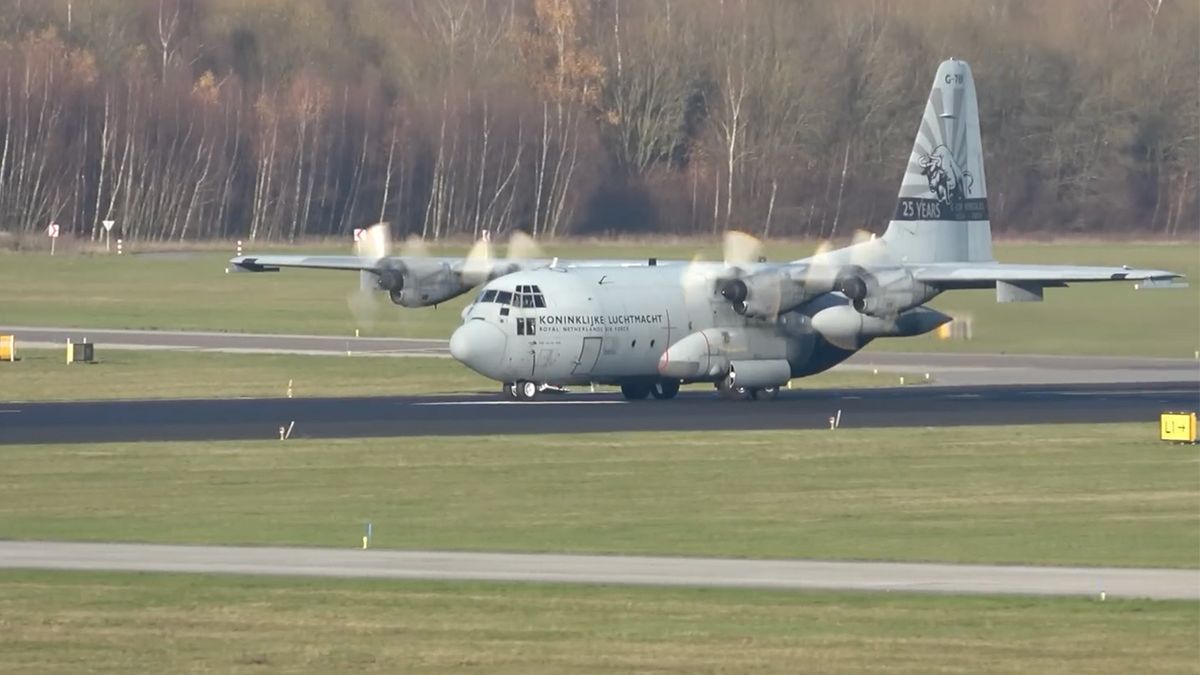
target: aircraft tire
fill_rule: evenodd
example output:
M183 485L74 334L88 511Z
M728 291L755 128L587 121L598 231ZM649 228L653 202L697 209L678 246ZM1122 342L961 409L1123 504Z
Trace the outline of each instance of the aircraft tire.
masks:
M516 393L516 397L520 400L529 401L535 400L538 396L539 392L539 387L536 382L528 381L520 381L515 384L514 389Z
M630 400L643 400L651 394L652 386L641 382L621 383L620 388L625 399Z
M502 398L506 400L518 400L518 394L516 388L516 383L510 382L506 382L502 384L501 393Z
M778 397L780 387L776 386L760 388L751 389L750 393L750 397L755 400L773 400Z
M727 400L736 401L746 400L751 397L751 393L749 389L745 387L731 385L728 377L716 383L716 388L720 397Z
M664 400L673 398L678 394L680 387L680 383L676 380L662 380L653 384L650 389L650 393L655 399Z

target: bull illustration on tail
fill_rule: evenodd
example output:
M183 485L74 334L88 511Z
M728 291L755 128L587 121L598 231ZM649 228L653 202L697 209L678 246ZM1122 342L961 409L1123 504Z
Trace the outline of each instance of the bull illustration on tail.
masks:
M941 143L929 153L921 156L919 160L923 176L927 179L930 191L942 205L962 204L973 187L974 179L970 172L963 170L945 145Z

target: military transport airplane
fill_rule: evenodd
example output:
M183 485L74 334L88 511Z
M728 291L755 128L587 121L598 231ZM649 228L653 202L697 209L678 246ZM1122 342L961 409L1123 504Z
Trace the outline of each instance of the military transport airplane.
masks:
M791 379L821 372L841 362L876 338L917 336L933 330L951 318L923 304L946 290L995 288L998 302L1042 301L1043 289L1081 282L1138 280L1144 285L1169 285L1181 275L1166 271L1114 267L1002 264L993 259L977 101L970 68L965 61L950 59L939 66L903 178L894 216L883 235L789 263L762 262L748 236L729 233L724 262L560 261L517 256L493 261L482 242L464 258L388 255L386 225L371 229L368 239L374 242L355 256L251 255L232 259L231 271L276 271L284 267L357 270L368 288L386 291L392 302L407 307L431 306L483 286L450 339L451 356L482 375L503 383L503 391L511 398L529 401L550 385L617 384L627 399L672 398L682 383L710 382L727 398L771 398Z

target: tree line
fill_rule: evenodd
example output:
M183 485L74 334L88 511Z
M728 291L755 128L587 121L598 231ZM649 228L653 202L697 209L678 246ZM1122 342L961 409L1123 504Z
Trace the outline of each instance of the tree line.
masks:
M734 227L767 236L834 237L887 222L935 66L949 56L970 60L978 87L994 229L1017 234L1129 233L1194 237L1200 217L1200 8L1186 0L1019 0L892 2L885 0L232 0L0 0L0 230L31 235L53 222L79 237L98 237L103 219L115 219L124 237L168 242L231 236L267 241L341 235L371 222L389 221L396 236L471 237L519 228L535 236L610 233L704 234Z

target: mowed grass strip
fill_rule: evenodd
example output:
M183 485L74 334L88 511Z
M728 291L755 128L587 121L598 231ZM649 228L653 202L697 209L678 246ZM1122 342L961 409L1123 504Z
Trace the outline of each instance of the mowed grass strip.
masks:
M610 434L53 446L0 446L0 538L355 547L371 520L377 548L487 550L884 560L1182 567L1200 567L1200 478L1195 447L1159 443L1156 423L1145 424L915 429Z
M435 583L113 574L0 572L0 671L27 674L70 672L248 673L415 672L460 673L862 673L1174 673L1197 672L1200 650L1195 639L1200 622L1194 603L1076 599L1003 598L840 593Z
M0 253L0 288L5 289L3 324L150 329L171 329L352 335L356 327L346 299L358 286L357 274L326 271L289 270L276 274L224 274L225 265L232 253L195 252L178 255L122 256ZM975 339L968 342L941 342L931 337L878 340L872 349L1083 354L1113 354L1191 358L1200 345L1200 283L1187 290L1135 291L1132 283L1103 283L1048 290L1045 303L997 304L992 291L963 291L944 294L931 304L940 310L972 317ZM1003 262L1120 265L1167 269L1200 279L1200 250L1193 242L1166 244L1048 244L996 245L996 257ZM690 259L700 250L710 259L721 259L714 240L667 242L564 242L547 245L547 254L565 258ZM446 338L457 324L469 294L435 308L405 309L384 304L366 335ZM816 242L771 242L767 250L773 260L791 260L811 254ZM435 254L462 255L466 246L437 248Z
M96 364L65 364L65 350L19 349L17 363L0 363L0 401L94 400L115 399L287 397L289 382L294 397L343 396L373 396L472 393L500 396L500 384L481 376L453 359L432 357L330 356L282 354L245 354L175 350L144 350L106 349L99 344ZM836 371L795 381L804 388L897 386L899 375L884 372ZM712 384L698 384L684 389L713 393ZM617 391L612 387L598 387L598 391ZM588 387L572 387L571 391L587 391Z

